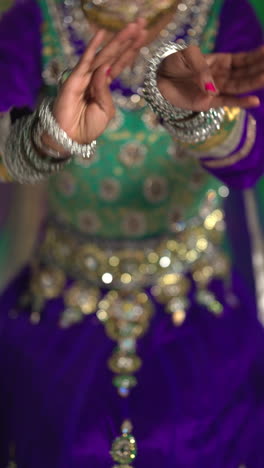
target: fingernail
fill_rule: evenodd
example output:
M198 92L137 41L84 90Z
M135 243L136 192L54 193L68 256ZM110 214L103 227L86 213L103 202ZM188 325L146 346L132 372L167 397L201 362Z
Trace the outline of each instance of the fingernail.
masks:
M111 68L108 68L106 72L106 74L108 77L111 73Z
M213 82L206 82L205 85L205 90L208 91L215 92L217 91L215 85L214 86Z

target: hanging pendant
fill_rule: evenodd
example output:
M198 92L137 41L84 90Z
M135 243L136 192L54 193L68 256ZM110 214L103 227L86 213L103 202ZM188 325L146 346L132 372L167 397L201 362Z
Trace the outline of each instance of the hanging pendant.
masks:
M165 311L171 315L172 321L175 326L181 326L184 322L186 318L190 302L187 296L190 290L191 284L189 279L185 275L178 273L169 273L164 275L160 277L156 285L152 287L151 292L157 301L164 305Z
M210 291L206 289L202 289L197 292L197 293L196 297L199 304L206 307L208 310L216 316L220 316L223 312L224 309L222 304L218 301L213 292Z
M136 291L132 294L129 292L112 290L106 294L104 298L99 303L99 309L96 316L104 323L106 331L109 337L115 341L117 345L108 361L108 367L115 375L113 379L113 385L117 388L118 394L122 397L128 397L132 388L137 385L137 379L133 374L140 370L142 362L136 352L137 340L142 337L147 330L153 313L153 306L147 295L144 291Z
M114 461L118 463L111 468L133 468L131 464L135 459L137 455L137 446L136 441L133 435L131 434L132 430L132 425L129 420L125 420L121 427L122 435L116 438L112 444L111 455Z

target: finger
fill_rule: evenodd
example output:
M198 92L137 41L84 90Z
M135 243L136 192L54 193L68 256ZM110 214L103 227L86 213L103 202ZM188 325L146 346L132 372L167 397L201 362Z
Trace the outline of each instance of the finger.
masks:
M108 81L108 77L109 65L104 65L97 69L93 76L91 83L92 92L93 98L99 106L106 114L108 116L109 120L113 118L115 113L115 108L113 102L112 96L109 88Z
M214 107L221 107L225 106L230 107L239 107L245 109L258 107L260 105L260 101L258 97L256 96L250 96L240 97L234 96L220 95L222 96L218 96L213 100L212 105Z
M232 54L232 66L235 68L246 67L254 63L264 60L264 47L263 45L258 48L252 51L248 52L244 52Z
M123 53L119 60L114 63L111 67L111 71L110 75L111 81L121 74L124 69L128 67L131 67L137 55L137 50L129 50L125 52L127 53Z
M206 93L211 95L215 95L218 91L211 72L209 67L204 56L198 47L192 45L186 49L182 51L183 57L188 68L190 68L194 74L195 80L202 91Z
M259 75L264 72L264 61L261 62L256 64L252 64L251 66L247 67L239 68L231 70L230 77L235 80L241 80L245 79L245 77L249 78L250 77L255 77Z
M104 30L99 30L95 35L91 41L89 43L86 49L79 62L75 68L72 74L72 76L76 76L75 77L79 76L81 77L87 74L95 57L99 47L102 45L105 39L106 35L106 31Z
M122 53L130 47L135 42L137 45L138 37L139 33L141 30L139 25L135 23L131 23L125 28L120 32L116 34L102 50L98 53L92 67L93 71L94 70L105 64L111 65L118 57Z
M132 42L132 48L134 49L138 49L142 47L146 40L148 33L146 29L140 29L137 36L135 41Z
M147 33L148 32L144 31L140 34L141 37L129 48L121 54L121 55L111 66L111 79L115 79L125 68L132 65L138 53L139 49L142 45L144 43Z
M232 79L226 82L225 86L223 88L223 92L226 94L240 94L247 93L261 89L264 87L264 73L261 73L260 75L243 79L233 80Z
M136 19L136 23L141 27L139 28L145 29L147 25L147 22L145 18L139 17Z

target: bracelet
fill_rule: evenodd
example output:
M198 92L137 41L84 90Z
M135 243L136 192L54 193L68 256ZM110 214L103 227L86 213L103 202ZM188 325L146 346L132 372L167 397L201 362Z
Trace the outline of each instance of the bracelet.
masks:
M143 91L145 99L152 109L155 114L162 120L164 125L172 135L181 141L187 143L197 143L205 140L219 131L226 112L221 108L216 109L212 108L205 112L195 112L178 108L169 103L163 96L159 90L157 83L157 75L158 69L161 63L165 58L174 53L183 50L188 47L186 43L180 44L171 42L159 48L155 55L151 58L150 63L144 82L144 87Z
M36 116L34 116L30 124L28 135L24 134L24 146L25 150L24 155L24 160L26 160L29 165L42 174L47 174L47 175L55 173L61 170L72 158L70 157L62 158L59 152L60 157L55 158L55 157L45 153L40 153L40 149L36 147L32 135L37 124ZM27 137L29 136L31 131L31 139Z
M143 92L145 99L156 114L158 114L161 119L173 125L177 121L190 117L194 113L191 111L185 110L175 107L166 100L161 93L157 85L157 75L159 67L163 60L170 55L185 49L188 47L186 43L181 44L169 42L169 43L162 46L158 49L154 56L150 59L150 63L147 72L145 76Z
M47 160L40 158L39 154L35 149L31 137L36 118L35 112L33 115L24 117L16 121L12 127L6 142L3 158L3 162L8 172L13 179L21 183L35 183L44 179L48 176L61 170L68 161L60 160L60 162Z
M47 156L59 162L61 160L66 160L70 157L68 156L62 155L60 152L53 149L46 145L45 144L42 139L43 133L43 129L39 121L37 121L34 126L32 132L32 139L34 144L36 148L40 153L40 157L42 154L46 158Z
M206 140L211 137L221 129L221 125L224 119L225 115L225 110L222 108L218 108L216 109L212 108L205 112L201 112L191 120L181 127L176 125L177 124L172 125L166 122L163 123L165 127L174 137L182 142L192 144L204 142Z
M52 113L52 106L53 100L49 99L45 99L40 106L38 115L42 129L57 143L70 153L73 156L80 156L86 159L92 159L95 153L96 144L95 140L88 144L83 145L71 139L64 130L60 128L54 117Z

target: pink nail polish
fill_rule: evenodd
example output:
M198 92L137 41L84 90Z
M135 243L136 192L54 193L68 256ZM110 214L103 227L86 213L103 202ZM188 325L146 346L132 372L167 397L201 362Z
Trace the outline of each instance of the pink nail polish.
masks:
M106 72L106 74L108 77L111 73L111 68L108 68Z
M216 92L216 89L213 83L212 82L209 82L205 83L205 90L207 91Z

